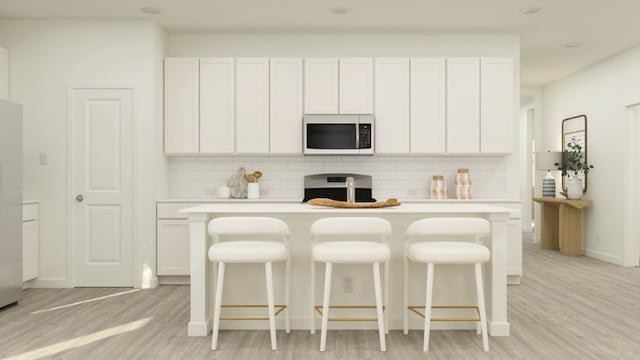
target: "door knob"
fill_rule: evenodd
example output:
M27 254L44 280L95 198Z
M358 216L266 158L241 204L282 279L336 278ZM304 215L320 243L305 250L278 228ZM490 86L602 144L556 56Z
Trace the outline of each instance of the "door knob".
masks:
M79 202L82 202L84 198L83 199L83 195L79 194L76 196L76 200Z

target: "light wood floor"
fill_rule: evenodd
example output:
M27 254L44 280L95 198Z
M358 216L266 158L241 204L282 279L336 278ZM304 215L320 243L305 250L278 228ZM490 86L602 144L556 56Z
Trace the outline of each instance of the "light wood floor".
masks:
M186 336L189 302L189 288L185 286L164 286L151 290L97 288L93 289L34 289L26 291L24 299L19 305L0 311L0 359L253 359L487 359L640 359L640 269L622 268L585 257L563 257L557 251L542 250L527 241L524 247L524 275L521 286L509 286L508 299L511 336L490 338L491 353L482 352L481 338L472 331L432 331L430 353L421 352L422 331L412 331L407 337L400 331L391 331L387 338L387 353L378 352L377 331L330 331L326 353L318 352L319 335L310 335L308 331L295 331L290 334L278 333L279 351L270 351L268 331L222 331L218 351L210 352L210 338L191 338Z

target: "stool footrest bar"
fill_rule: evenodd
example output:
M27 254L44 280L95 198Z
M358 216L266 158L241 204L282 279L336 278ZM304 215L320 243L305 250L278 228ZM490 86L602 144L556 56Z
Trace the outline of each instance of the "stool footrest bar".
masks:
M269 317L257 317L247 316L225 317L220 316L220 320L269 320ZM222 308L267 308L269 305L257 304L250 305L221 305ZM274 305L275 310L275 316L277 316L288 307L285 305Z
M450 322L477 322L481 321L480 312L478 306L432 306L432 309L476 309L477 318L431 318L431 321ZM408 306L408 309L415 313L423 318L425 317L425 314L416 309L425 309L425 306Z
M350 305L352 306L346 305L334 305L328 307L331 309L376 309L375 305L368 306ZM344 318L329 318L328 321L378 321L378 318L365 318L367 317L359 318L352 318L346 317ZM321 317L323 314L322 310L323 306L315 306L314 308ZM386 306L383 306L383 311L386 311Z

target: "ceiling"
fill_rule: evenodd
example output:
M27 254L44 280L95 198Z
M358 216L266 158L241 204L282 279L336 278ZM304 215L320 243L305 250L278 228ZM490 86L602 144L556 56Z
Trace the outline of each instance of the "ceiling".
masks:
M0 18L153 18L170 33L183 32L229 32L264 31L284 33L306 32L362 33L483 34L517 34L521 36L521 83L525 85L540 85L559 79L605 58L640 44L640 1L632 0L351 0L130 0L88 1L84 0L0 0ZM334 14L328 10L335 7L350 7L352 12L342 15ZM153 15L140 12L141 7L154 7L162 9L161 13ZM521 14L521 8L540 7L540 12L527 15ZM568 42L580 42L583 46L572 48L564 47Z

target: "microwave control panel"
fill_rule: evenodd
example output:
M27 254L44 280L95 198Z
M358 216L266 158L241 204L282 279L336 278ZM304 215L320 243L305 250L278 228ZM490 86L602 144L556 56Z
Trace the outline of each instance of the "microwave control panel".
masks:
M359 148L362 149L370 149L371 147L371 124L359 124Z

